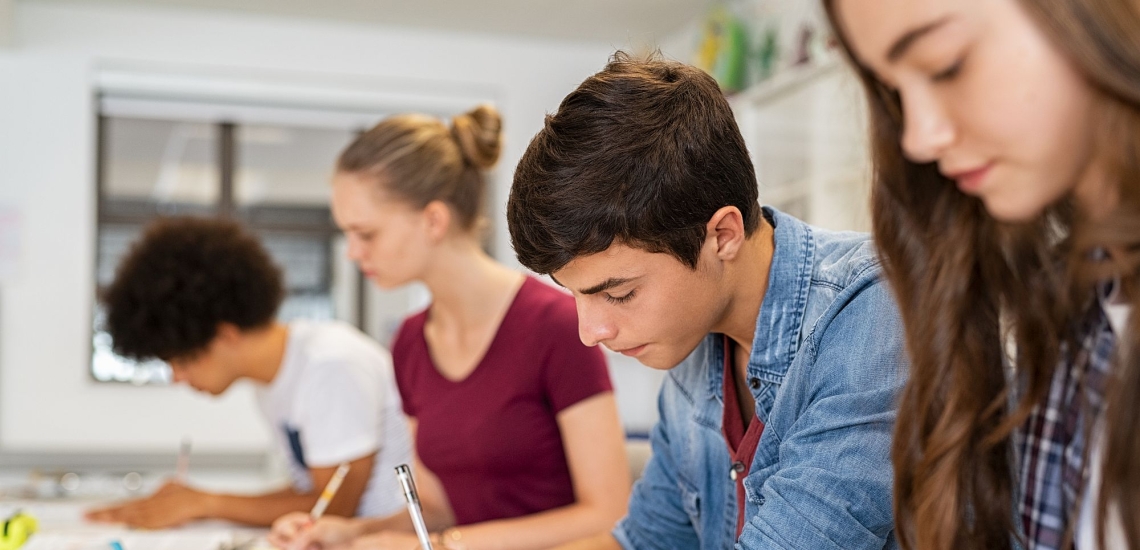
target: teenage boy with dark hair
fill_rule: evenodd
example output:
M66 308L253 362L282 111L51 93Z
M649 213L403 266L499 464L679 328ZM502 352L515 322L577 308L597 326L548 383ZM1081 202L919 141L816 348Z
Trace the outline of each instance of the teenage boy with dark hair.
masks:
M274 318L284 293L281 274L259 242L234 222L214 219L174 218L154 222L121 262L113 283L103 292L107 327L117 354L136 359L160 359L170 363L174 380L215 396L223 393L239 378L254 382L260 407L275 436L278 448L288 457L293 486L277 492L255 496L212 494L172 481L148 498L88 513L89 519L159 529L196 519L217 518L266 527L284 513L309 510L340 463L348 462L351 468L328 510L338 515L390 515L404 507L392 468L411 459L411 444L394 381L390 356L386 350L351 326L337 322L279 322Z
M580 335L585 344L601 344L657 369L670 369L658 398L660 419L651 435L653 456L632 494L628 514L612 532L570 547L643 549L716 548L862 549L894 547L890 450L897 395L906 377L900 321L867 235L822 231L771 208L760 208L753 167L727 101L712 78L695 68L658 59L636 60L618 52L604 70L587 79L567 97L530 144L516 171L506 214L519 262L569 288L577 301Z

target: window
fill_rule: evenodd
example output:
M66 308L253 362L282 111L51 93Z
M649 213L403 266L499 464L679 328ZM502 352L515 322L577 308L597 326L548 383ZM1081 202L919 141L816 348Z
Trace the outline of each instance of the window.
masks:
M363 323L359 275L354 268L348 278L335 272L351 268L345 261L338 261L338 234L329 209L329 178L336 156L363 127L355 128L200 120L192 116L185 120L146 116L113 107L122 103L104 102L98 120L96 290L112 281L117 264L145 226L157 217L169 215L223 216L238 219L259 237L284 274L287 295L279 313L279 318L342 319ZM160 360L139 364L112 354L110 336L101 330L102 312L97 304L93 316L93 354L90 372L97 382L170 383L170 369Z

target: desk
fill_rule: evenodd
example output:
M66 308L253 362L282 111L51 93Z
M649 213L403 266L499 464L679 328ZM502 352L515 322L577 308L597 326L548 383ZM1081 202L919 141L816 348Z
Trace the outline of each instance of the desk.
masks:
M39 530L21 550L111 550L111 540L120 542L124 550L216 550L238 547L244 550L266 550L272 548L261 540L266 530L245 527L226 522L216 521L195 522L176 529L151 531L133 530L122 526L95 524L84 521L83 514L86 510L109 502L102 499L60 499L56 500L0 500L0 516L7 517L19 510L31 514L39 522Z

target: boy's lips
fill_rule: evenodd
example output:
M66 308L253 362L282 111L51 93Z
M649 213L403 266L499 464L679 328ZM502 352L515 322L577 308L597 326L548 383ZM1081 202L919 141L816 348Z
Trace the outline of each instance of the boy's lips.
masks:
M638 355L646 348L647 344L621 349L616 349L610 348L614 351L623 355L634 357Z

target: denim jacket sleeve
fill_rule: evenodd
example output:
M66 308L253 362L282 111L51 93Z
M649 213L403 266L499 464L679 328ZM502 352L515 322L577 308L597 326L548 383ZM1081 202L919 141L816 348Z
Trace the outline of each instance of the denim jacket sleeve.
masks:
M886 283L876 278L861 288L847 288L853 295L835 310L824 314L815 325L800 353L801 366L790 370L784 382L781 409L795 414L769 418L765 436L777 437L775 467L752 472L745 481L749 517L736 547L744 549L828 549L845 550L896 547L893 535L891 445L898 395L906 376L901 324Z
M686 398L671 376L667 376L658 398L659 419L650 435L652 454L641 477L634 486L627 515L617 525L612 534L624 549L653 550L671 550L681 548L698 548L700 544L697 533L686 507L693 508L697 503L689 501L698 498L696 488L688 484L688 490L681 489L685 483L679 475L675 446L670 445L669 425L671 421L680 420L670 417L678 408L670 405L669 400Z

